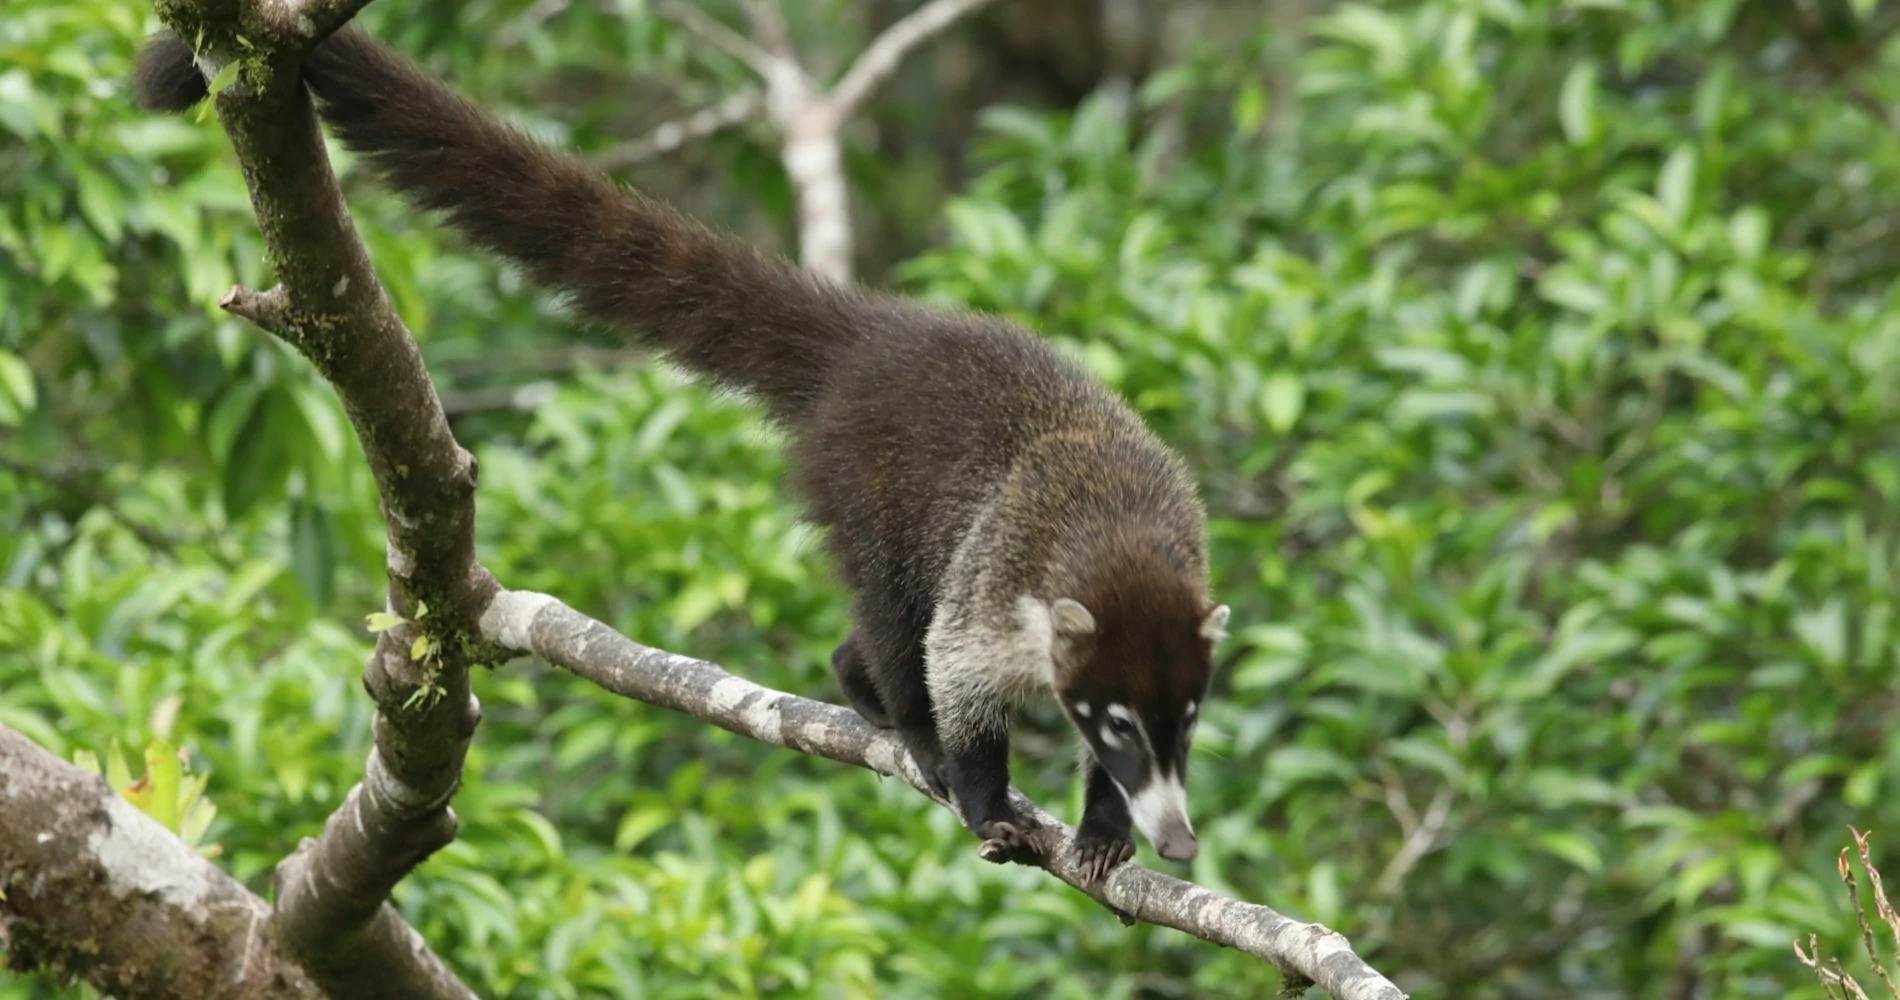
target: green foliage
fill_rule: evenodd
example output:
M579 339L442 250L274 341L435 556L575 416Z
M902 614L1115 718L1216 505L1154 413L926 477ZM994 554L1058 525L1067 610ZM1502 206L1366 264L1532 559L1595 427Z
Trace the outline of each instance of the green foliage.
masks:
M134 780L117 740L110 744L103 765L91 750L74 751L73 761L81 767L101 775L130 802L209 858L222 852L218 845L199 846L217 810L203 794L208 780L206 774L186 775L190 755L160 737L148 744L144 752L145 774ZM179 701L175 695L159 706L155 718L163 721L176 713ZM168 728L167 722L157 721L154 729Z
M1193 784L1203 852L1182 875L1332 926L1417 997L1656 996L1686 981L1703 997L1819 995L1786 943L1812 929L1847 955L1856 931L1832 871L1847 822L1883 830L1897 821L1895 568L1900 556L1900 317L1893 300L1900 139L1867 109L1892 105L1891 12L1871 4L1804 17L1787 4L1397 0L1328 8L1297 68L1273 64L1271 38L1196 52L1151 78L1130 107L1104 97L1065 115L992 111L986 174L944 210L948 242L898 272L913 294L1013 314L1073 350L1187 454L1206 487L1220 596L1235 607L1233 653L1201 728ZM149 16L138 3L13 0L0 13L0 665L0 720L59 752L166 740L186 749L219 809L199 833L225 848L217 863L262 892L274 863L319 826L361 771L371 720L358 678L381 601L381 532L373 490L335 398L293 354L213 308L230 283L267 281L240 178L214 125L135 115L121 82ZM985 866L954 819L907 789L609 697L546 666L519 662L476 678L485 714L456 803L461 836L397 891L404 912L485 996L1260 996L1279 982L1260 962L1114 917L1034 872ZM493 263L454 252L428 221L376 193L342 163L360 227L453 403L540 377L554 386L529 412L458 407L457 432L481 457L480 553L508 585L552 592L643 641L720 661L765 684L836 700L825 657L844 628L844 600L779 491L779 445L749 409L606 354L573 368L578 333ZM614 131L612 70L698 67L683 40L606 5L464 4L455 17L373 5L377 28L541 134L596 146ZM1071 817L1079 804L1060 722L1035 715L1018 730L1017 784ZM554 68L584 80L578 109L548 99ZM0 999L69 995L26 977L0 981ZM710 90L741 79L713 63Z
M1220 875L1243 893L1339 925L1419 996L1656 995L1679 967L1715 996L1782 995L1811 986L1784 952L1797 932L1843 926L1826 875L1846 821L1886 815L1899 748L1890 737L1900 460L1895 438L1900 326L1892 302L1893 250L1844 235L1893 214L1900 143L1837 93L1774 73L1768 12L1731 4L1688 18L1655 6L1427 3L1343 7L1314 25L1318 46L1304 65L1298 144L1167 149L1096 104L1063 122L998 113L997 169L949 212L955 243L908 269L916 288L1035 320L1138 402L1205 472L1220 567L1244 647L1200 737L1209 752L1197 800ZM1150 94L1192 92L1192 65L1155 81ZM1173 113L1213 115L1219 90Z

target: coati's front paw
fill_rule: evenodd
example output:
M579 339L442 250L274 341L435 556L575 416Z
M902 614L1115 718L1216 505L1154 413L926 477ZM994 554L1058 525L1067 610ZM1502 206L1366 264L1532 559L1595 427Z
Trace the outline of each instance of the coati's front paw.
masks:
M1085 825L1077 833L1073 847L1080 878L1085 884L1095 884L1115 868L1131 859L1135 852L1135 845L1131 835L1126 831L1106 830Z
M992 863L1000 864L1012 862L1028 863L1038 858L1038 853L1028 839L1028 827L1019 820L992 820L976 824L972 829L983 841L979 848L979 856Z

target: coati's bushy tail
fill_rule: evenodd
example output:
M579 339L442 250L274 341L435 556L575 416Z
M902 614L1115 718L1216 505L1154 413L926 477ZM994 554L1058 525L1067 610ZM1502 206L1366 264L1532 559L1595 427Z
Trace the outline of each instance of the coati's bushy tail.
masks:
M870 303L731 238L723 237L659 202L625 189L503 124L355 28L344 28L320 45L305 62L304 76L322 115L345 146L359 153L390 186L419 207L440 211L470 242L514 262L538 285L564 293L581 318L631 329L636 339L722 386L752 393L778 418L795 421L821 384L837 351L859 335ZM167 32L153 38L139 56L134 83L138 100L146 109L177 112L205 98L206 86L184 41Z

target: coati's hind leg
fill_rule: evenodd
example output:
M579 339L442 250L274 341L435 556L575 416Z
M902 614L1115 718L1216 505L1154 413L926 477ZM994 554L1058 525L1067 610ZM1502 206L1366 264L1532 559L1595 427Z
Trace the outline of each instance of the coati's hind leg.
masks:
M855 629L834 655L834 666L858 664L857 676L869 681L876 709L881 710L885 725L896 730L934 796L947 801L951 797L943 751L937 733L925 677L924 654L925 626L904 600L861 588L854 609ZM848 686L847 695L862 715L863 711ZM878 722L866 714L867 721Z
M895 725L879 694L860 642L859 633L854 630L833 652L831 659L834 672L851 707L867 722L878 729L892 729Z
M1008 645L1005 637L989 629L973 626L954 611L948 610L932 627L928 637L928 690L935 707L937 733L946 753L947 777L965 824L975 835L995 843L1001 852L986 845L985 856L995 860L1007 860L1029 848L1027 834L1031 827L1009 801L1009 766L1008 698L1001 689L995 651Z
M887 663L884 670L875 675L879 683L879 694L902 741L921 771L933 795L947 801L951 798L950 765L939 739L924 673L922 645L919 641L897 661Z
M985 845L984 856L993 861L1017 860L1016 855L1030 849L1027 837L1030 827L1009 802L1008 735L1006 726L972 733L958 742L958 750L946 750L947 778L966 826L979 837L997 846ZM958 738L950 733L939 733L947 745Z

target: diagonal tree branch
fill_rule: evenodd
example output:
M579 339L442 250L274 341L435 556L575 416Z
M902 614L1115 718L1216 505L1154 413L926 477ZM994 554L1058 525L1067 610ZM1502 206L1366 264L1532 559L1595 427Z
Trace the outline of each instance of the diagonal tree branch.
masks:
M756 89L738 91L714 104L679 119L658 126L643 136L629 141L589 161L596 169L609 170L623 168L672 152L688 143L702 139L751 119L765 106L764 94Z
M269 0L160 0L158 12L179 37L198 40L198 67L215 81L222 63L237 58L238 74L215 98L216 113L238 156L272 266L282 284L264 294L236 288L222 303L228 311L257 323L295 346L336 389L377 482L388 533L389 606L405 623L379 635L363 679L379 710L365 775L314 840L306 840L277 870L276 931L284 947L332 997L457 998L473 996L401 920L386 900L392 886L454 837L455 819L449 806L479 714L465 668L486 652L471 626L497 586L473 559L475 461L455 442L414 340L394 313L349 218L297 68L303 55L366 0L294 3Z
M126 800L100 777L61 759L4 725L0 727L0 877L0 947L15 970L70 973L123 1000L322 1000L325 996L268 932L272 908Z
M979 10L993 0L933 0L927 4L891 25L870 43L831 89L828 96L838 116L845 117L853 113L877 86L881 85L897 68L911 51L965 17Z
M713 46L744 63L763 78L771 78L780 64L786 61L760 44L732 29L686 0L663 0L655 5L656 12L696 35Z
M617 694L679 711L743 736L898 777L929 795L920 773L894 733L875 729L849 709L769 689L729 673L717 665L641 645L546 595L523 591L501 591L481 618L483 636L509 649L540 656ZM1293 920L1267 907L1244 902L1131 863L1120 866L1095 886L1082 882L1072 858L1073 830L1012 788L1014 806L1040 826L1030 835L1038 866L1123 916L1167 926L1269 961L1281 970L1290 989L1304 981L1319 985L1338 1000L1400 1000L1406 995L1354 954L1346 937L1320 925Z

